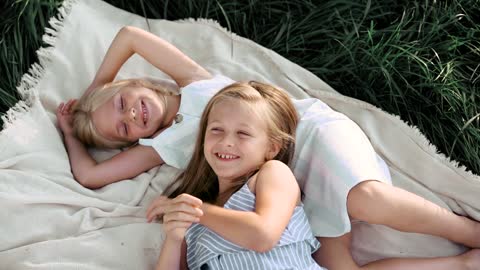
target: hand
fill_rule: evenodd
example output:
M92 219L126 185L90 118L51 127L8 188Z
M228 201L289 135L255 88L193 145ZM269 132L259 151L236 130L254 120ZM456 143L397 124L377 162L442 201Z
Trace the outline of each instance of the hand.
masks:
M202 205L202 201L195 197L184 193L173 199L170 199L164 196L159 197L153 201L147 210L147 219L150 223L154 218L159 217L163 218L164 229L168 237L181 242L184 239L186 230L195 222L199 222L200 218L203 214L202 210L200 208Z
M65 105L62 101L58 107L56 113L58 124L64 136L69 136L73 135L73 122L72 124L73 118L72 108L75 103L76 103L77 99L70 99Z

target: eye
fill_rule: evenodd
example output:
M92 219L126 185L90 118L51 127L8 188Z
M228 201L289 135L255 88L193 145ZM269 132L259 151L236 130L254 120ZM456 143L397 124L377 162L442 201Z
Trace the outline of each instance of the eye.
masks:
M245 131L240 131L236 133L240 135L240 136L249 137L251 136L251 134Z
M124 108L124 100L122 96L120 96L120 101L121 109L123 112Z
M123 125L125 136L128 136L128 128L126 123L123 124Z
M222 129L217 127L214 127L210 129L210 132L214 134L218 134L224 131Z

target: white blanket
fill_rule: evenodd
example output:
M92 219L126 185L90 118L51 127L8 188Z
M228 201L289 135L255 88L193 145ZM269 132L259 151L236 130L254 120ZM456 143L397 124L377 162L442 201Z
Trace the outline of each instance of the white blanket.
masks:
M160 224L146 224L145 208L153 197L162 191L175 172L173 168L165 165L151 170L133 179L118 182L97 190L85 189L75 181L70 170L68 158L59 131L56 127L55 109L60 102L72 98L78 98L91 81L114 35L124 24L148 29L145 19L118 9L97 0L78 1L66 0L60 11L61 17L53 19L44 40L54 47L39 49L40 60L23 78L18 90L24 97L25 102L19 102L4 118L6 123L0 139L0 269L152 269L159 253L163 235ZM440 205L456 212L480 219L480 179L436 152L435 148L414 128L408 126L395 116L389 115L368 104L339 94L313 74L269 50L227 31L214 22L205 20L175 22L160 20L149 20L151 32L171 42L199 63L214 73L221 73L238 80L254 79L275 84L285 89L295 98L317 97L355 120L370 138L375 148L388 164L392 173L394 184L416 193ZM452 255L462 252L464 248L439 238L414 234L400 233L381 226L355 223L354 255L358 262L363 263L383 257L415 257ZM164 75L136 55L122 69L119 78L148 76L164 77ZM92 151L96 158L103 159L116 152Z

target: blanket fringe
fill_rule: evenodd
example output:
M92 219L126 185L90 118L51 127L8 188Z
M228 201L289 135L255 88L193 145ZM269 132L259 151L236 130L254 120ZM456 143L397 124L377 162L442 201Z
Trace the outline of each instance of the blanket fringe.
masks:
M424 151L425 151L433 157L450 168L463 177L475 181L480 181L480 177L472 172L466 167L460 164L459 162L452 159L445 154L439 151L437 147L429 141L427 137L415 126L404 121L397 115L391 114L373 105L363 101L348 97L338 93L325 92L312 89L306 89L290 78L281 69L271 57L271 56L257 48L256 46L250 46L262 52L262 55L271 62L270 66L275 68L280 73L281 73L306 92L311 96L321 99L322 96L347 102L368 110L373 110L381 112L389 116L390 120L403 127L401 128L420 145ZM257 44L250 40L237 35L237 34L222 26L216 20L199 18L199 19L189 18L187 19L179 20L180 22L202 24L213 27L227 35L233 40L239 42L245 42L250 45Z
M28 112L30 107L38 100L38 93L35 88L45 73L45 67L47 67L50 61L52 53L55 48L55 44L60 31L63 27L63 22L70 12L73 5L79 0L65 0L62 5L58 10L57 15L49 19L49 27L45 27L45 33L42 37L43 42L47 43L47 47L42 47L37 50L38 62L32 64L28 71L21 78L20 82L16 88L22 99L19 101L11 108L1 118L3 122L3 130L15 122L15 121L20 115Z
M35 88L44 73L45 67L49 64L51 55L54 49L57 38L63 27L64 20L70 12L73 6L78 0L65 0L62 5L58 10L57 16L52 17L49 21L50 27L45 28L45 33L42 38L49 47L43 47L37 50L39 61L31 66L27 73L23 75L17 90L21 95L23 100L19 101L16 105L9 109L5 115L1 117L4 123L4 130L17 119L22 114L27 113L30 107L38 98L38 93ZM321 94L314 90L304 89L309 95L317 97L324 96L328 98L339 99L356 105L365 109L380 111L388 115L392 121L404 127L403 130L420 144L425 151L450 168L460 175L468 179L472 179L476 181L480 181L480 176L474 174L458 162L439 152L436 146L432 144L418 128L402 120L399 116L388 113L377 107L365 102L334 93L322 92ZM238 41L255 44L253 41L246 39L221 26L216 20L210 19L197 19L190 18L179 20L179 22L203 24L213 27L227 35L232 39L232 47L233 45L233 40ZM273 67L283 74L282 71L268 54L262 51L262 55L269 59ZM253 46L258 52L262 50Z

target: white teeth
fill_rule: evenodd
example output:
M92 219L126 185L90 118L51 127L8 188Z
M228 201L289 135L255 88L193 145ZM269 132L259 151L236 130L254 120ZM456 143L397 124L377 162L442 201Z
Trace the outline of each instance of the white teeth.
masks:
M219 158L228 159L232 159L236 158L236 156L223 154L217 153L217 156L221 157Z
M147 114L145 104L143 104L143 101L141 105L142 109L143 115L144 124L146 124L147 118Z

